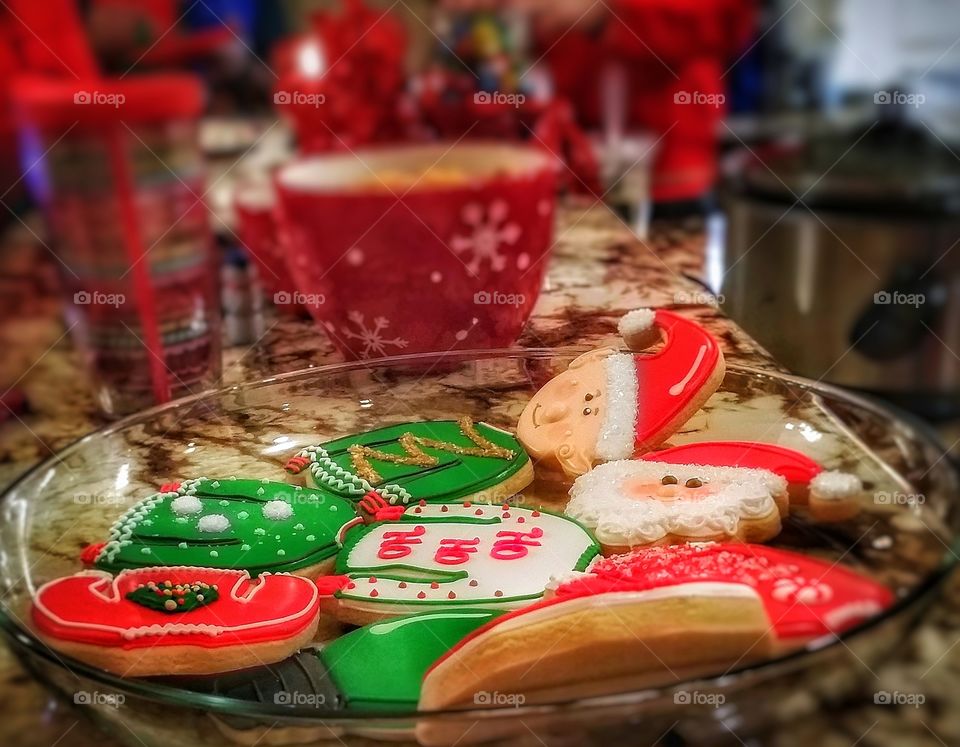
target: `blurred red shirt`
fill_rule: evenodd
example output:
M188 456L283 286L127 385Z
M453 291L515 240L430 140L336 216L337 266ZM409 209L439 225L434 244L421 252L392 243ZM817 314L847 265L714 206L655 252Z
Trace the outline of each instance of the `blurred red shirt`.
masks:
M558 93L572 101L583 124L591 128L601 125L600 73L608 63L619 63L626 73L628 94L627 129L650 131L660 137L654 164L653 197L657 202L695 199L710 191L717 172L716 135L725 111L724 95L726 72L746 50L756 26L755 0L608 0L603 24L588 29L537 35L553 73Z

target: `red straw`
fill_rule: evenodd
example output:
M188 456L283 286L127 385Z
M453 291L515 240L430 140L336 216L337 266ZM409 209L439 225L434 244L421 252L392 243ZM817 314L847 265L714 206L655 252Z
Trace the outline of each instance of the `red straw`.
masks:
M149 356L149 366L154 397L157 403L164 403L172 399L161 337L154 290L149 276L149 260L140 232L134 197L133 181L124 149L122 134L118 128L112 128L109 134L110 164L119 199L125 250L131 268L136 296L137 310Z

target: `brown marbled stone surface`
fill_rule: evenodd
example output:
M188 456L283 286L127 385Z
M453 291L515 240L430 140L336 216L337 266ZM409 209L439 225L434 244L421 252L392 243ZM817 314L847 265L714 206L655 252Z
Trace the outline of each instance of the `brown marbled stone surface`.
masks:
M603 208L568 205L560 214L555 252L543 293L519 344L528 347L544 347L617 345L616 321L626 310L647 305L678 309L703 322L721 341L729 363L776 370L776 362L709 303L688 303L705 295L697 280L703 269L703 232L699 221L655 224L649 242L639 242ZM0 257L12 271L4 275L0 343L5 351L0 362L0 388L23 388L29 409L8 417L0 427L0 484L6 485L24 470L104 423L85 387L76 354L64 334L49 281L36 279L37 258L44 253L23 231L12 234ZM955 582L950 594L928 614L928 620L876 675L881 683L872 689L925 694L926 702L919 708L874 705L869 694L862 702L794 724L767 737L770 744L787 746L817 741L824 745L894 745L909 740L916 744L954 744L960 742L960 721L955 717L960 701L953 683L960 669L960 593ZM47 694L4 652L0 654L0 743L37 747L113 744L75 708ZM331 344L309 322L289 317L268 317L265 335L253 346L227 349L224 360L224 384L232 385L337 360ZM722 398L701 417L729 418L729 432L745 427L741 416L730 416L735 404ZM224 432L217 447L239 459L244 455L244 434ZM150 468L165 476L190 465L172 453Z

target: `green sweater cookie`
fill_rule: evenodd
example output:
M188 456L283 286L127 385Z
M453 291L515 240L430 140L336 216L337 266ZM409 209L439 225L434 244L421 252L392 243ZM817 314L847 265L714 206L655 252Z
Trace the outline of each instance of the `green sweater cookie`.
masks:
M400 424L308 447L287 463L287 471L293 474L306 473L308 483L357 502L370 491L375 491L392 504L423 500L429 502L453 502L466 499L493 503L501 501L527 486L534 477L530 459L516 438L507 432L483 423L474 424L468 417L455 421L430 421Z
M186 481L169 491L157 493L129 509L111 528L108 540L96 555L94 565L111 573L130 568L161 566L189 566L246 570L255 575L265 572L293 572L315 566L333 558L337 551L337 537L341 527L358 516L352 503L324 492L266 480L201 478Z

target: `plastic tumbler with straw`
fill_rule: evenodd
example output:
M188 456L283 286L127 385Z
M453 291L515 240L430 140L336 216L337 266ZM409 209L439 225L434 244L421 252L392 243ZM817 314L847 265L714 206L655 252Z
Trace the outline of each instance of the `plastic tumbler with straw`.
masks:
M197 136L197 121L203 104L199 81L187 75L153 75L119 80L94 77L82 80L30 77L18 81L13 95L21 133L21 153L27 180L46 217L66 292L70 330L92 374L98 401L107 415L120 415L215 385L220 377L220 318L216 257L203 198L203 164Z

